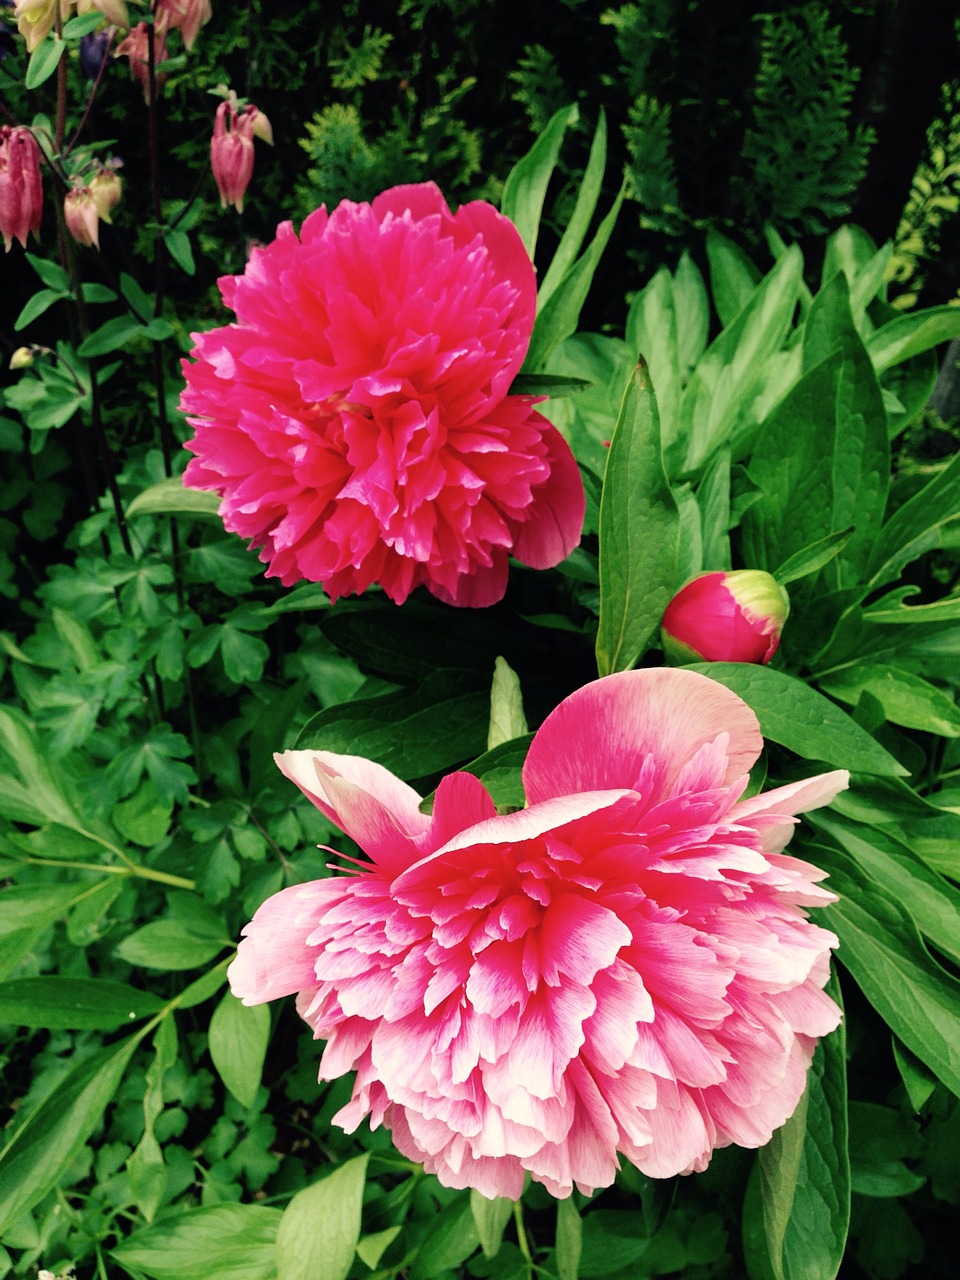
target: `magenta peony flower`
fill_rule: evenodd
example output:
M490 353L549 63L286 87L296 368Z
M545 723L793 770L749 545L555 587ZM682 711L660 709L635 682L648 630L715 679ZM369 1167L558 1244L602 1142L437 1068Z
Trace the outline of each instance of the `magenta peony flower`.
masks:
M823 991L835 936L809 922L805 908L834 900L815 883L824 873L783 853L799 811L827 804L848 782L845 770L830 773L739 800L763 742L754 715L734 693L694 672L650 668L606 677L567 697L536 734L522 773L529 808L500 817L483 785L471 775L457 772L440 782L431 818L419 812L420 796L382 767L363 758L293 750L276 757L283 772L370 856L351 873L289 888L266 900L248 926L229 974L232 989L247 1005L298 992L297 1009L326 1045L320 1064L321 1080L357 1070L352 1099L334 1119L350 1132L365 1118L388 1127L399 1150L452 1187L474 1187L487 1196L519 1197L527 1171L556 1196L608 1186L617 1172L619 1152L651 1177L704 1170L716 1146L759 1147L791 1115L802 1095L816 1039L838 1025L840 1011Z
M528 346L536 304L534 272L515 227L486 203L470 202L452 216L437 187L430 183L392 188L368 205L344 201L329 216L323 207L306 218L298 238L289 222L279 227L276 241L253 252L243 275L220 280L222 295L239 322L198 335L181 404L195 430L185 484L220 493L223 523L259 548L269 573L288 585L302 579L321 582L333 599L378 584L399 604L421 583L445 602L470 606L490 605L504 595L509 551L534 568L553 567L579 540L584 510L583 488L575 461L559 433L534 409L535 398L507 393Z

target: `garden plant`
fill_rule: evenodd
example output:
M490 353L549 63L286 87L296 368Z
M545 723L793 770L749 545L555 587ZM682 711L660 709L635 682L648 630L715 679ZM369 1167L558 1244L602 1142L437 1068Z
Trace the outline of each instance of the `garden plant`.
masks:
M927 411L944 345L960 337L960 305L924 299L957 206L957 86L946 86L900 220L883 245L847 217L871 160L875 126L854 119L856 16L880 6L782 4L741 34L715 5L717 82L684 65L685 20L708 6L559 4L555 43L519 10L508 69L484 79L494 6L471 0L407 0L399 6L226 6L213 0L11 0L0 9L0 175L5 371L0 396L0 1103L0 1276L153 1280L514 1280L681 1276L689 1280L886 1280L952 1277L960 1196L960 591L960 468L954 424ZM730 110L710 125L714 165L684 172L677 154L708 113L710 82ZM587 24L578 86L570 53Z

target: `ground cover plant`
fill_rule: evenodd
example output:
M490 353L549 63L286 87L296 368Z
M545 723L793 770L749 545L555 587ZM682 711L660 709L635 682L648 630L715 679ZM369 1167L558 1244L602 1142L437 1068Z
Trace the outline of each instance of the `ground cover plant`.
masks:
M597 99L572 102L545 46L528 46L509 80L536 131L524 140L506 111L487 132L460 113L472 90L462 60L436 65L447 21L483 44L483 5L404 5L412 78L375 144L363 131L404 36L348 26L356 14L264 18L260 40L206 0L21 0L5 9L0 214L13 307L0 415L3 509L0 525L0 1039L4 1084L0 1165L0 1275L293 1280L671 1276L776 1280L953 1275L960 1114L958 668L960 470L949 426L926 417L941 345L960 335L960 308L892 304L887 281L923 276L921 262L841 221L869 140L847 129L847 55L820 5L763 20L756 99L802 28L835 68L835 154L792 212L754 183L742 239L637 192L643 55L640 5L604 14L608 56L634 60L627 156ZM315 53L343 100L280 131ZM661 241L639 241L637 225L667 207ZM654 269L626 276L665 242L671 253ZM767 156L757 114L750 155Z

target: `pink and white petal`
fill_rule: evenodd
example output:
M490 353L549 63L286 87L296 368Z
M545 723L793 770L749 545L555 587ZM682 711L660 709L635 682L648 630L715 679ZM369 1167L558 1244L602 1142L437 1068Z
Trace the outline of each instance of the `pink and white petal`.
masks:
M275 754L277 765L324 814L354 840L387 876L393 876L418 857L414 840L429 828L430 819L419 811L420 795L383 766L362 758L326 752L302 750Z
M759 831L764 852L778 852L783 849L791 837L795 823L790 820L794 815L827 805L849 786L849 771L837 770L799 781L741 801L733 807L729 815L730 822L754 827Z
M552 568L566 558L580 542L585 512L585 492L578 465L566 441L555 427L539 414L532 415L542 425L544 442L548 449L549 477L533 491L532 502L524 523L518 526L513 551L517 559L535 569Z
M748 772L760 753L763 741L755 715L739 697L715 681L692 671L647 668L606 676L575 691L549 715L535 736L523 768L524 789L531 805L565 795L604 788L636 788L643 774L647 779L643 797L651 804L669 793L677 776L701 747L726 732L729 736L724 784ZM657 761L651 778L649 762Z
M227 975L233 994L247 1005L254 1005L316 986L314 963L317 952L305 942L330 900L343 897L343 883L330 878L290 887L269 897L259 908L250 922L244 927L236 958L228 968Z
M715 1144L716 1132L713 1123L706 1119L693 1093L682 1086L676 1097L670 1100L671 1106L658 1097L658 1103L645 1114L652 1134L649 1146L636 1163L640 1171L651 1177L666 1178L704 1167Z
M445 776L438 785L434 798L432 817L428 832L419 839L423 853L431 852L453 838L465 829L496 816L496 807L488 791L478 778L466 772L457 772Z

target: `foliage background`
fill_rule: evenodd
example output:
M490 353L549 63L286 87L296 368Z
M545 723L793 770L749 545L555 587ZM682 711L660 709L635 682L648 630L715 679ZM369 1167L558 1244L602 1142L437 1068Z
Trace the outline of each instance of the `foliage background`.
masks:
M3 260L6 353L26 342L58 352L6 378L0 429L0 590L3 594L0 825L0 1020L7 1147L0 1156L0 1274L158 1277L478 1275L742 1277L952 1276L958 1205L956 1015L958 782L955 421L924 412L936 371L933 349L960 331L956 310L894 311L946 303L956 291L958 147L956 33L946 5L884 2L746 4L652 0L616 7L563 0L545 29L540 6L457 0L278 6L253 0L215 10L191 55L174 51L159 121L161 217L183 237L159 248L143 96L120 63L110 68L83 135L124 159L125 196L98 254L79 254L89 314L80 315L49 198L39 244ZM738 689L760 711L777 782L822 760L858 769L856 787L805 839L852 906L829 921L841 933L846 1031L819 1065L833 1085L846 1065L850 1099L794 1135L806 1161L830 1132L807 1184L776 1184L783 1153L720 1152L707 1174L666 1186L626 1170L613 1189L559 1208L534 1186L520 1215L441 1188L396 1156L383 1133L347 1137L328 1123L346 1088L316 1084L316 1051L290 1006L244 1011L221 988L238 929L268 892L325 873L327 824L276 775L269 754L295 741L370 754L428 792L443 771L471 759L504 803L516 802L522 740L485 759L493 661L501 654L517 674L529 726L596 673L595 634L609 667L659 660L653 626L666 597L693 571L743 562L790 571L796 619L776 668ZM363 199L396 182L435 178L451 200L502 199L535 230L536 212L504 184L514 164L548 126L558 143L536 248L542 281L585 189L597 224L627 189L585 299L566 281L532 370L590 378L594 387L550 406L582 461L591 501L585 546L556 574L514 571L506 602L476 619L418 599L399 612L374 597L327 608L317 587L281 592L208 512L165 491L163 415L179 440L177 361L194 329L223 321L215 278L242 269L249 246L324 201ZM642 569L655 585L631 655L604 655L602 637L619 593L597 560L597 530L628 534L629 513L601 491L608 439L627 451L651 402L636 386L634 419L617 413L638 350L650 365L671 488L658 498L663 537ZM877 551L843 536L865 513L805 506L798 478L774 485L785 440L813 465L825 435L816 406L842 383L856 408L834 431L858 431L880 477L869 519L887 523ZM275 150L260 149L244 218L220 211L205 160L219 83L252 99L274 122ZM55 114L56 77L26 91L22 44L0 64L4 109L21 122ZM840 1201L828 1215L796 1186L848 1185L842 1128L849 1124L850 1239ZM87 96L73 44L66 54L70 136ZM328 1223L312 1267L291 1242L310 1236ZM588 164L603 108L607 163ZM807 695L828 733L802 732ZM837 231L851 215L872 234Z

